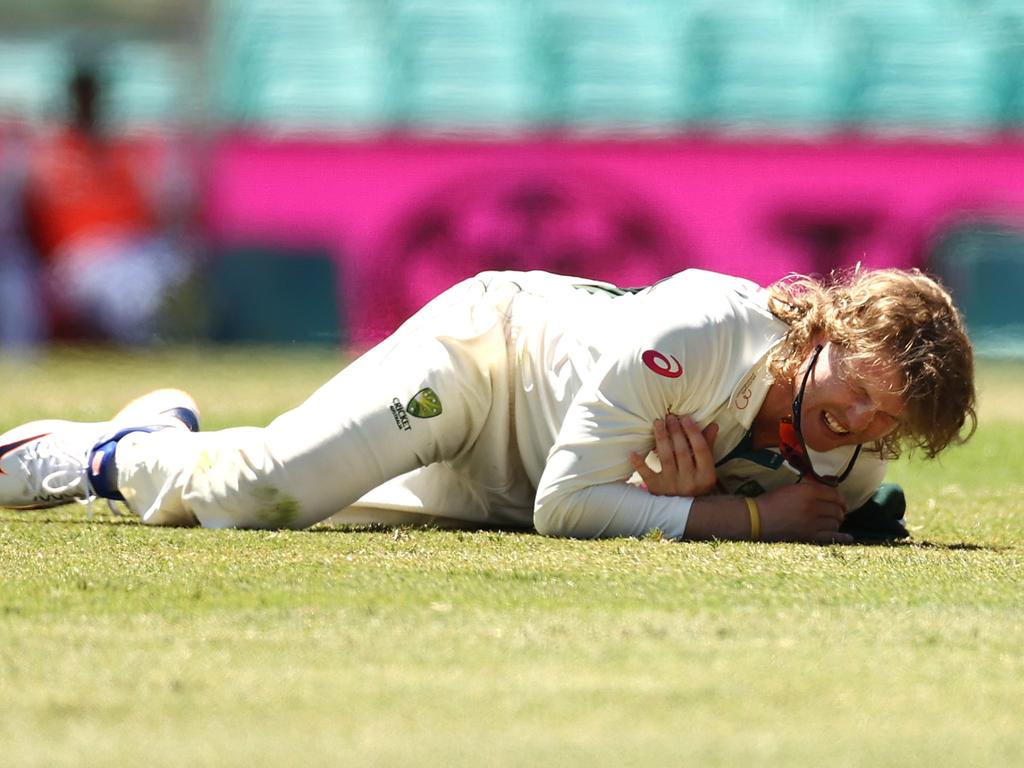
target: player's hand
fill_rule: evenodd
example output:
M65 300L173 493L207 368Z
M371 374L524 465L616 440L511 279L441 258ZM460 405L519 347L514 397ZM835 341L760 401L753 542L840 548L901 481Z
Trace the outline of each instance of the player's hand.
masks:
M655 495L684 496L699 496L712 493L716 490L717 480L713 455L713 446L718 433L718 424L709 424L702 432L694 421L687 416L679 417L670 413L665 419L656 419L653 426L655 449L661 464L661 471L657 472L647 465L643 456L635 452L630 454L630 462L650 492Z
M854 544L853 536L838 531L847 511L847 506L837 488L828 486L805 477L797 484L776 489L757 497L761 521L761 539L768 541L799 541L823 544L836 543Z

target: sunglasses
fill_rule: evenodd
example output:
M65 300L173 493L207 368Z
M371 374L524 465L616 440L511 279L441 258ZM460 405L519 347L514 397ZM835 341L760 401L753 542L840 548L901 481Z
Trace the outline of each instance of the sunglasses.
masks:
M811 373L814 369L819 356L823 350L823 344L816 347L792 406L792 415L781 418L779 427L780 451L784 459L803 477L810 477L818 482L835 488L849 476L860 454L862 446L858 444L850 461L841 474L824 476L817 473L813 467L801 429L802 404L805 390Z

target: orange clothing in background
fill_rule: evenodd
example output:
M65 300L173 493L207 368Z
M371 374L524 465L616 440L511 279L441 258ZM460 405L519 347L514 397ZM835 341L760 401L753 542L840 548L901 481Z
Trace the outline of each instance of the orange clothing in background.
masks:
M64 248L93 237L139 235L152 231L154 223L145 199L133 171L131 154L128 147L101 143L70 128L40 144L30 156L26 193L27 211L35 244L44 260L49 260Z

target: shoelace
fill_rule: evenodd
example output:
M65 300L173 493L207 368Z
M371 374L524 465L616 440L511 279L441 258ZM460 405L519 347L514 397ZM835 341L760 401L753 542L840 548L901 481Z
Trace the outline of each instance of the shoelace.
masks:
M90 493L85 467L77 468L62 467L42 477L39 484L40 494L48 494L53 497L58 498L68 496L80 501L82 500L77 493L82 492L88 497Z
M26 480L26 486L33 498L41 501L54 500L64 500L88 507L88 516L92 518L94 502L100 498L93 492L89 482L87 466L82 459L67 451L55 450L51 447L45 452L39 450L38 445L21 459L22 473ZM111 499L106 499L109 511L118 516L124 516ZM38 486L34 487L32 480L39 477Z
M58 449L54 441L43 438L21 454L20 468L30 497L38 501L79 498L90 493L86 467L82 458L67 451Z

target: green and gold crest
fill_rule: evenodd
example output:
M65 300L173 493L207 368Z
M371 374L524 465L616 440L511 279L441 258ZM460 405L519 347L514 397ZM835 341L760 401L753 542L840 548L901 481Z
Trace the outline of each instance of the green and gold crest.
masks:
M412 416L423 419L435 417L442 413L442 405L440 400L436 393L430 388L424 388L415 394L406 406L407 413Z

